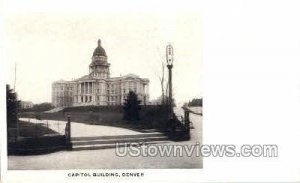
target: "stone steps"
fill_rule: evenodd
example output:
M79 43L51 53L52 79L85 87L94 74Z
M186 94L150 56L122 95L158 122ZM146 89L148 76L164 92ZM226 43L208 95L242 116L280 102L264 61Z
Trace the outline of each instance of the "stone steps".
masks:
M76 137L71 137L72 141L81 141L96 140L113 139L118 139L135 138L139 138L156 137L161 137L166 136L163 134L158 132L156 133L139 134L131 135L120 135L104 136L92 136Z
M123 147L129 144L136 144L134 145L143 144L151 144L164 143L171 142L168 137L161 133L152 133L150 134L144 134L130 135L108 136L85 137L74 137L72 138L72 142L73 150L94 150L101 149L116 148L117 143L119 147Z

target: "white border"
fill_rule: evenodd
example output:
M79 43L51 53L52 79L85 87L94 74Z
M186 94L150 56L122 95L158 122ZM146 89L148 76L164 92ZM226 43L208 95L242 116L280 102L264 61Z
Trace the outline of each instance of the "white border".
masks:
M253 181L300 181L299 158L300 150L298 142L300 138L299 132L300 82L300 48L299 1L273 1L269 0L259 1L209 1L201 2L189 0L185 1L171 0L157 2L132 0L122 1L90 1L89 7L86 1L66 1L62 2L44 1L31 1L13 1L6 4L4 13L12 12L41 11L67 11L71 12L82 11L121 12L131 11L138 12L150 11L154 13L168 10L172 11L195 10L202 11L204 24L203 43L205 78L203 137L205 143L234 143L238 144L249 143L276 143L279 147L279 157L275 159L253 158L204 158L203 170L143 170L147 176L142 179L143 183L157 181L176 182ZM38 182L42 180L46 182L65 182L69 181L82 183L82 179L70 180L65 178L67 171L12 171L6 172L6 162L3 123L1 123L1 176L5 175L9 182ZM1 122L4 118L5 110L1 110ZM107 182L97 179L90 182ZM1 101L3 101L3 92L1 92ZM1 66L1 74L5 72ZM136 182L130 178L129 182Z

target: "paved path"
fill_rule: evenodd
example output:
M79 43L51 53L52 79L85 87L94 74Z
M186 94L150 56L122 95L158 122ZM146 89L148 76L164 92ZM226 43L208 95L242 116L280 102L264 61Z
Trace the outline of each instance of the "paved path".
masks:
M130 135L143 134L143 133L123 128L107 126L98 125L84 124L86 123L71 122L71 136L74 137L81 137L94 136L115 135ZM64 133L65 126L67 121L49 120L42 120L42 122L46 124L47 122L48 121L48 127L55 131L60 133ZM25 118L20 118L20 120L26 121L34 123L41 123L41 120Z
M161 168L202 168L202 162L201 158L197 157L173 157L175 156L167 157L144 157L140 156L136 157L129 156L121 157L116 156L115 149L104 149L100 150L74 151L62 151L45 155L25 156L9 156L8 161L8 170L53 170L76 169L137 169L150 168L154 169Z

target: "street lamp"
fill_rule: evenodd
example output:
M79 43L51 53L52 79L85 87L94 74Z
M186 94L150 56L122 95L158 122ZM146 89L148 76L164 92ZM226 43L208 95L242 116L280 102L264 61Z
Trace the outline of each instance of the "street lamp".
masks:
M173 54L173 48L171 44L170 44L168 45L167 45L166 49L166 53L167 67L169 72L169 76L168 80L169 84L169 90L168 88L169 94L168 100L169 104L169 117L171 121L173 118L172 101L172 75L173 59L174 61Z

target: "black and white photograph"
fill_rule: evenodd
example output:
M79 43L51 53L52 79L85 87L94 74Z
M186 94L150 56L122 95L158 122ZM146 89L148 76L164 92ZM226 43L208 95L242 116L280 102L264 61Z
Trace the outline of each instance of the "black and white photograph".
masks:
M9 68L6 88L7 104L7 124L8 170L97 169L158 169L171 168L201 169L203 165L199 149L202 135L202 102L201 75L200 29L201 16L191 13L183 13L166 15L138 14L131 13L121 14L108 13L104 14L76 14L33 13L7 16L5 30L7 42L6 58Z

